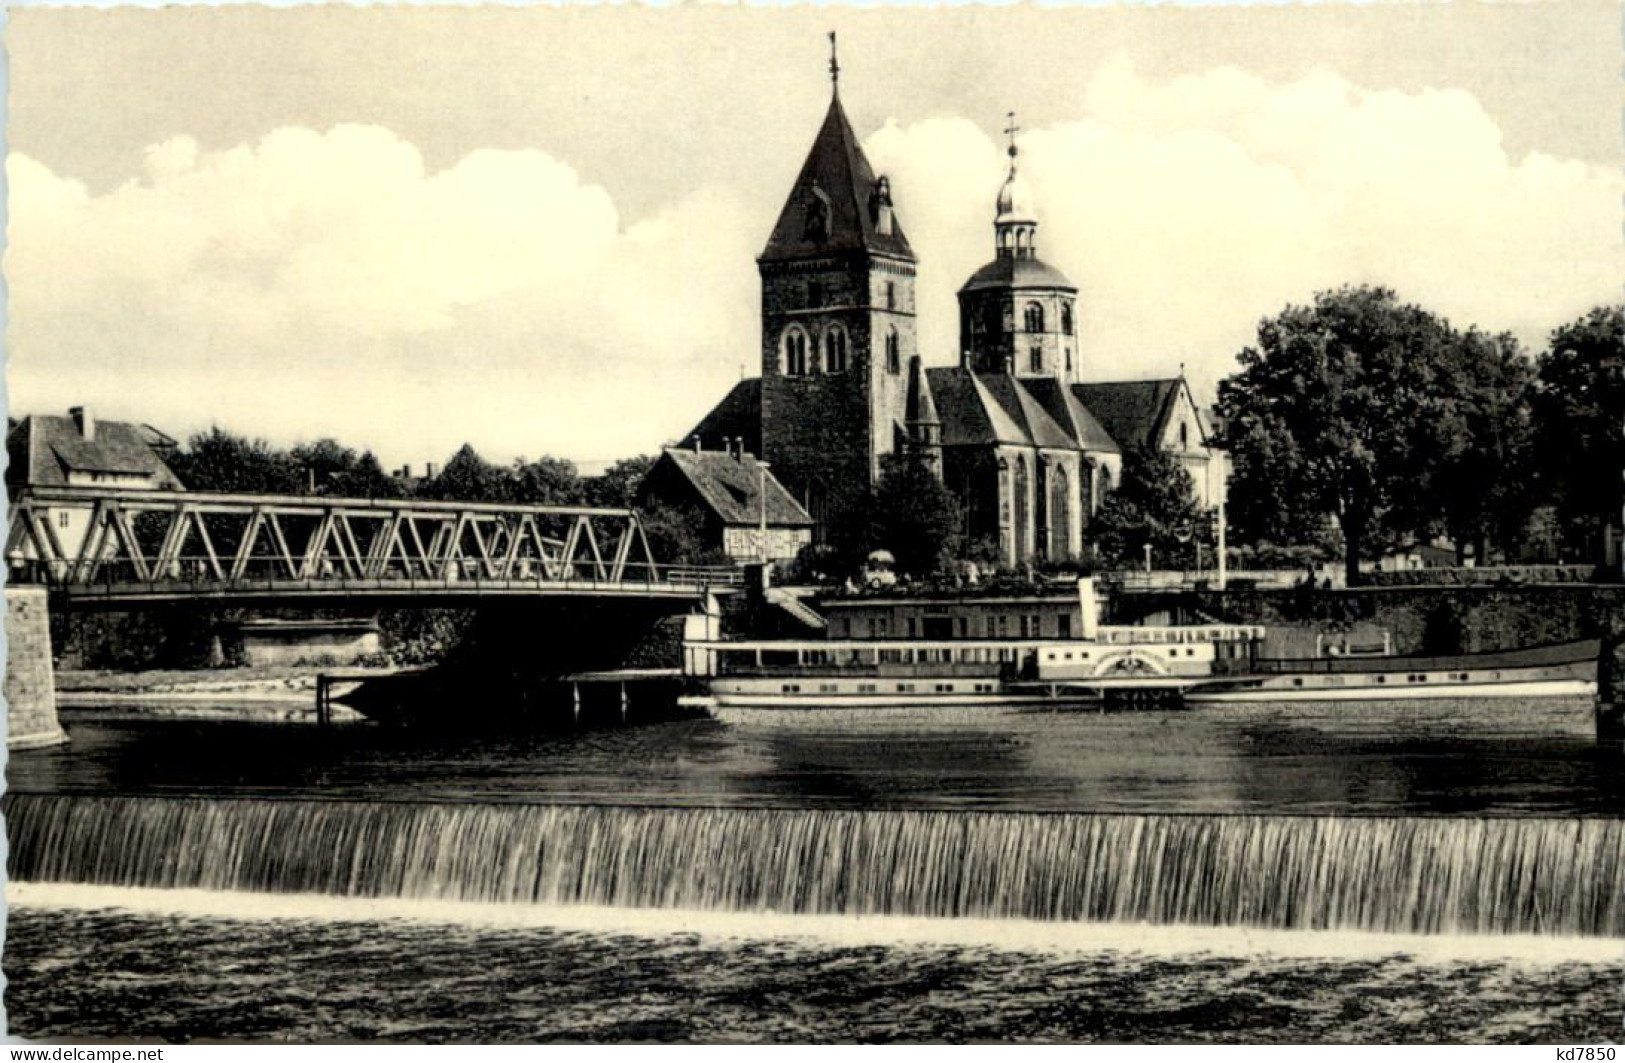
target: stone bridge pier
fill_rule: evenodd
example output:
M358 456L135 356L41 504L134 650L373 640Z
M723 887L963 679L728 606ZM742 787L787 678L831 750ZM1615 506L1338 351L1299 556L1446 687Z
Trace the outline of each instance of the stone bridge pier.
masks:
M6 612L4 629L6 645L4 692L7 709L7 747L12 751L40 748L64 743L69 739L59 723L56 706L47 590L39 587L7 587L5 591Z

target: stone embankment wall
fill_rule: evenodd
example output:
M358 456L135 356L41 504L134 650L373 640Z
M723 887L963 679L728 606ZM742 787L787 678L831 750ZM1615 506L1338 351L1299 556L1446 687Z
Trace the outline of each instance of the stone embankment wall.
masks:
M1515 587L1397 587L1315 590L1196 592L1169 606L1183 605L1198 612L1231 621L1298 627L1334 636L1375 628L1389 632L1394 654L1442 654L1483 652L1600 636L1609 623L1625 623L1625 588L1590 585L1556 585Z
M12 750L36 748L58 744L68 740L57 717L47 592L41 588L6 588L5 595L6 667L4 689L8 719L7 746Z

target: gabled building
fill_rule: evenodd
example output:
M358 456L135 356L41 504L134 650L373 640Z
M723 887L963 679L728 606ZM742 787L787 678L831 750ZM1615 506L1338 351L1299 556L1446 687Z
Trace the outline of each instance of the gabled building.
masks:
M164 461L178 446L173 438L147 425L97 420L88 407L73 407L67 415L30 415L10 425L7 438L8 460L5 483L11 496L28 487L93 487L184 491L184 486ZM90 526L92 505L88 503L52 507L49 518L51 530L68 556L78 555ZM12 563L33 560L36 552L27 542L14 548L22 553L7 560Z
M703 514L702 535L706 544L739 562L792 560L811 541L814 521L767 467L735 440L721 451L667 447L640 484L635 504L644 509L657 502L670 506L691 506Z
M1078 287L1038 254L1039 215L1011 139L1009 171L994 203L994 256L958 289L960 350L953 366L925 366L917 348L915 287L917 263L885 175L875 175L843 110L837 83L828 110L758 262L762 285L761 376L738 384L688 435L710 448L743 444L769 461L784 487L820 527L841 518L878 479L883 457L901 452L927 464L959 500L969 540L1010 565L1088 556L1088 523L1120 477L1124 451L1146 445L1172 451L1192 473L1200 503L1214 505L1222 492L1222 466L1210 448L1210 434L1184 380L1085 384Z
M1080 400L1098 417L1100 423L1123 448L1158 450L1173 454L1191 477L1197 504L1209 508L1217 507L1227 479L1222 454L1213 447L1211 424L1195 400L1183 376L1156 380L1084 383L1075 389Z
M88 407L73 407L67 415L30 415L16 422L7 433L8 464L6 484L11 491L28 486L93 486L177 490L184 486L163 460L178 447L175 440L150 426L110 421L98 421Z

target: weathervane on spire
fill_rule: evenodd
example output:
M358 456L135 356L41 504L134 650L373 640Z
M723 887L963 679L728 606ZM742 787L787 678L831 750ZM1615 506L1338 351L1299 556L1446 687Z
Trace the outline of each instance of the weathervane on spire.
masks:
M838 88L839 73L840 69L837 54L837 35L835 31L829 31L828 36L831 48L829 67L832 84Z
M1018 151L1015 140L1016 135L1022 129L1016 124L1014 111L1007 112L1008 124L1004 131L1010 139L1007 152L1013 161L1017 157Z

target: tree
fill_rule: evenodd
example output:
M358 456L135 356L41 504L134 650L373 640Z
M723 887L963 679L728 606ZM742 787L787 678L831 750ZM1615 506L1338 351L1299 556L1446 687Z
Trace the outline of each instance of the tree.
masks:
M544 456L531 463L522 458L517 459L512 470L511 499L516 502L539 505L568 505L581 503L584 499L583 484L574 464L567 460Z
M331 486L331 493L340 497L359 498L399 498L405 493L399 481L385 473L375 455L370 450L362 453L350 468L334 476Z
M930 576L947 569L960 552L962 519L955 498L923 463L904 457L892 456L885 459L867 516L869 548L882 547L894 553L899 571L917 576Z
M466 442L447 462L437 475L422 486L421 493L430 499L483 502L508 502L512 487L512 480L505 471L487 462Z
M205 433L193 434L183 448L170 457L168 464L189 490L238 493L293 494L303 490L303 481L298 467L287 454L275 449L263 439L249 439L215 427Z
M610 508L631 508L635 503L637 490L657 459L650 455L640 455L618 461L597 477L590 478L584 482L587 501L592 505Z
M1398 538L1423 531L1430 503L1422 487L1429 479L1438 455L1458 452L1461 427L1454 390L1460 378L1453 334L1444 322L1416 306L1400 304L1391 289L1360 287L1320 293L1310 307L1291 306L1259 326L1258 345L1240 352L1241 371L1219 384L1224 442L1235 458L1230 495L1255 532L1274 510L1281 524L1302 525L1317 515L1334 513L1343 533L1348 582L1359 583L1359 559L1380 538Z
M1533 488L1534 460L1530 397L1535 376L1534 366L1516 340L1508 334L1492 336L1473 330L1459 336L1455 345L1457 399L1447 435L1455 447L1427 470L1428 478L1413 495L1438 501L1442 526L1464 560L1470 544L1480 562L1486 561L1492 544L1507 552L1521 541L1537 501Z
M655 499L639 509L639 517L652 554L659 564L726 564L731 559L707 545L705 535L705 517L698 507L688 504L669 504Z
M1553 330L1547 350L1539 359L1538 380L1532 400L1538 465L1544 488L1556 510L1571 549L1592 553L1601 548L1601 527L1621 518L1622 471L1625 467L1625 335L1625 305L1596 307L1582 318Z
M1193 568L1196 560L1196 542L1207 539L1206 519L1194 499L1194 485L1190 475L1172 454L1152 448L1137 448L1125 454L1120 485L1106 497L1090 525L1090 535L1099 553L1102 566L1109 568L1131 568L1143 562L1145 545L1151 545L1154 562L1165 568Z

